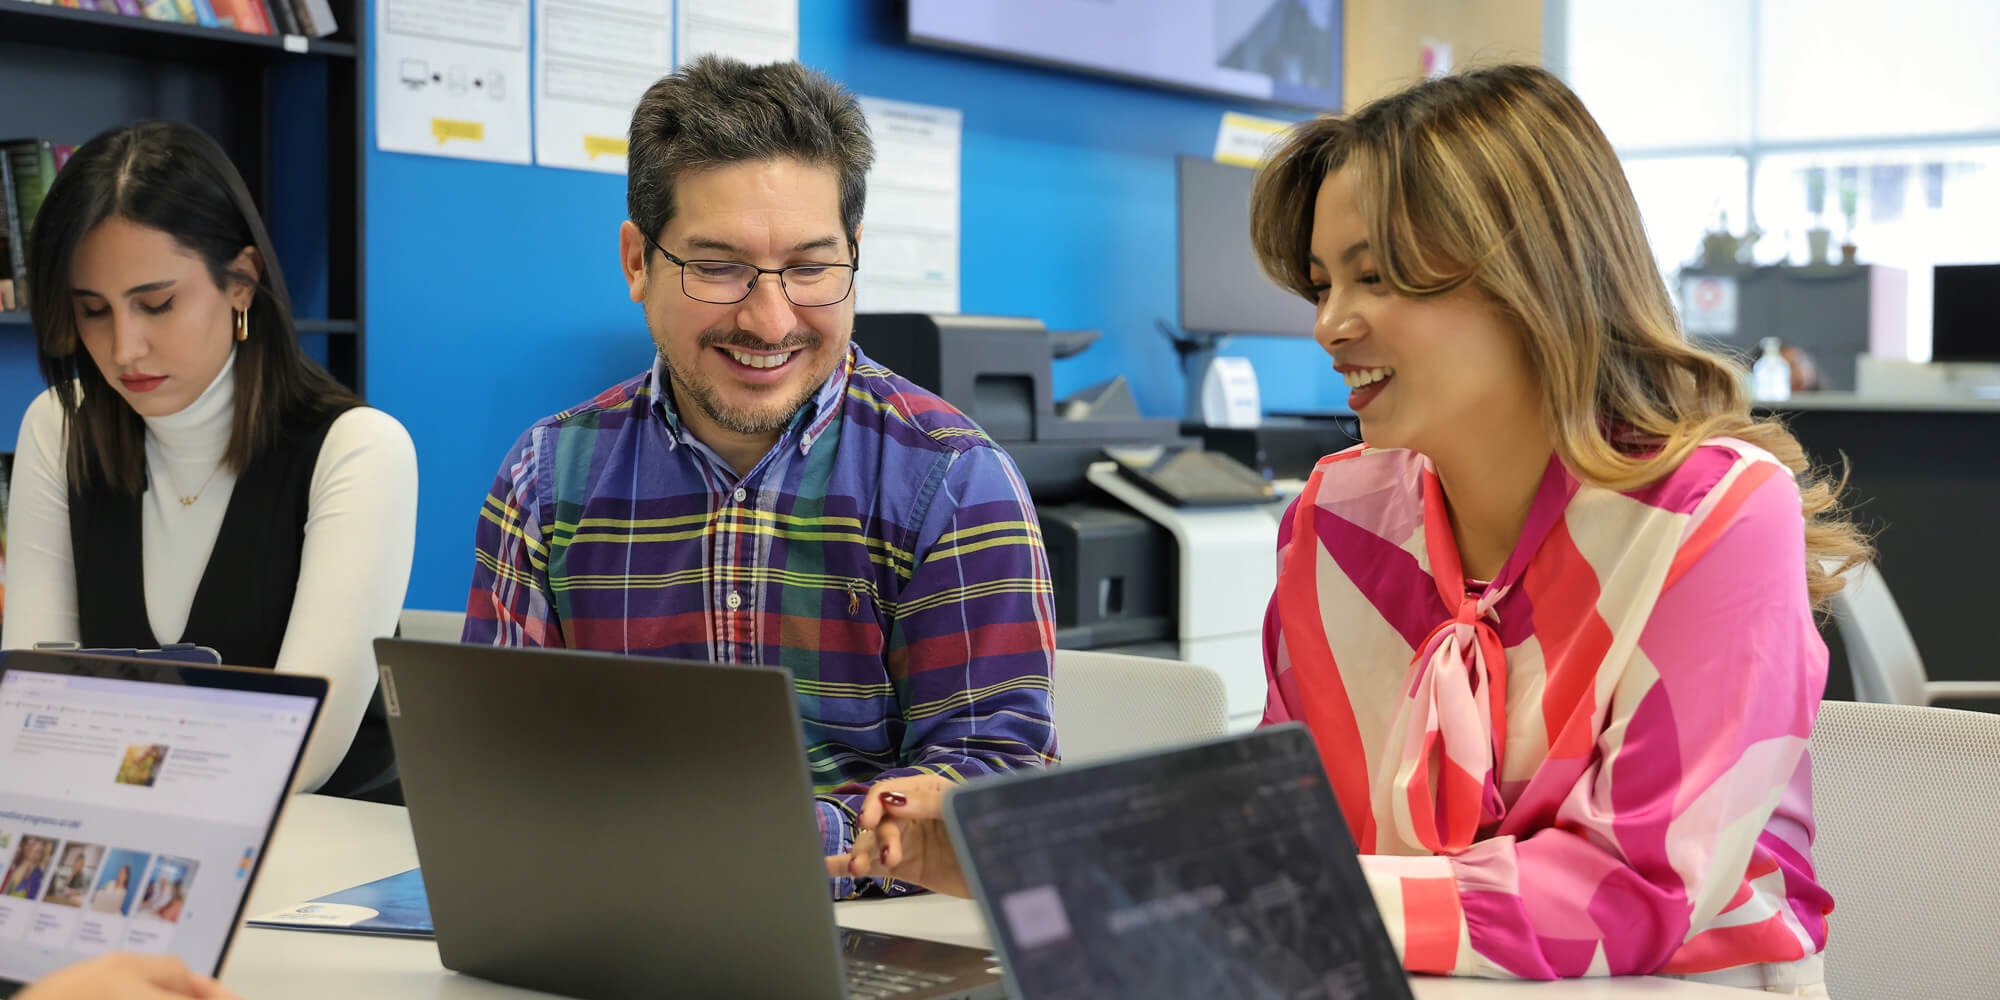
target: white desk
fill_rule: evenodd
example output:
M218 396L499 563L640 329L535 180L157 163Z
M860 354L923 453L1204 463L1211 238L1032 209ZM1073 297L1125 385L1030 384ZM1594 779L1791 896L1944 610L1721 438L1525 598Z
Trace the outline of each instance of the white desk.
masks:
M238 932L223 980L247 1000L404 1000L408 998L531 998L546 994L491 984L443 970L434 943L339 934L244 928ZM404 809L315 796L301 796L289 805L246 911L252 917L416 866L417 859ZM1548 998L1552 1000L1619 1000L1660 997L1748 997L1745 991L1656 979L1582 980L1553 983L1506 983L1425 978L1415 982L1418 1000L1486 1000L1490 998ZM841 925L983 948L990 944L982 916L971 901L936 896L839 904L836 911Z

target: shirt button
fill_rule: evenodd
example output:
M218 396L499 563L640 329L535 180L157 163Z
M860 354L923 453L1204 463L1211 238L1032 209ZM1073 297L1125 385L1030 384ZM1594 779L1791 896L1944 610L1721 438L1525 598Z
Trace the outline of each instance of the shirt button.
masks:
M738 487L734 492L733 496L735 501L739 503L744 502L747 497L747 492L745 488Z
M738 592L732 592L727 595L725 603L728 609L732 611L738 610L741 606L743 600Z

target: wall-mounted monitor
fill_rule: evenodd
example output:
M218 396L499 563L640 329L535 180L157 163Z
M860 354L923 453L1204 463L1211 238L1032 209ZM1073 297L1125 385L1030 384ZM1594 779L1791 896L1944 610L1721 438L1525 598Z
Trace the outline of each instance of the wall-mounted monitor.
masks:
M2000 363L2000 263L1987 264L1939 265L1934 268L1933 306L1932 361Z
M1315 310L1304 298L1275 284L1258 266L1249 237L1249 206L1254 170L1190 156L1178 160L1178 232L1180 288L1180 326L1189 333L1312 336Z
M1342 75L1342 0L908 0L907 34L912 42L960 49L1172 87L1320 110L1340 107Z

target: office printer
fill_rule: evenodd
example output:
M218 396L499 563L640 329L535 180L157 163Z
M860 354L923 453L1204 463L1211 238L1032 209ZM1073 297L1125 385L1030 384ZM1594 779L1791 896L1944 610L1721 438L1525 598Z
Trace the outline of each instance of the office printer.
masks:
M1179 419L1142 417L1122 377L1092 386L1057 405L1051 388L1052 360L1087 348L1096 334L1051 333L1037 320L991 316L865 313L856 315L854 340L872 359L966 412L1014 459L1036 504L1052 571L1059 648L1104 650L1187 660L1218 669L1229 690L1232 729L1249 728L1260 718L1265 691L1260 638L1263 612L1275 580L1276 499L1260 476L1239 467L1241 484L1230 484L1234 463L1183 434ZM1198 507L1175 501L1175 490L1197 494ZM1105 460L1109 451L1131 459L1123 466Z

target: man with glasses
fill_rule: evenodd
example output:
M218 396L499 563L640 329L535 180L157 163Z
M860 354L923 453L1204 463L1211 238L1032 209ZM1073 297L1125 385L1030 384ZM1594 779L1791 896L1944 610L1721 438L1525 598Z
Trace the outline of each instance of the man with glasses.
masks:
M972 421L944 401L872 362L851 344L865 179L873 151L865 120L851 93L793 62L756 68L707 56L655 84L640 101L629 132L628 217L619 230L622 271L658 350L651 370L529 428L506 457L480 518L464 642L518 646L553 646L789 668L795 680L828 855L854 848L856 813L868 786L882 778L927 775L954 780L1053 762L1058 754L1049 701L1055 620L1042 534L1014 464ZM844 898L869 886L840 878L832 890ZM689 803L689 809L726 817L726 803Z

